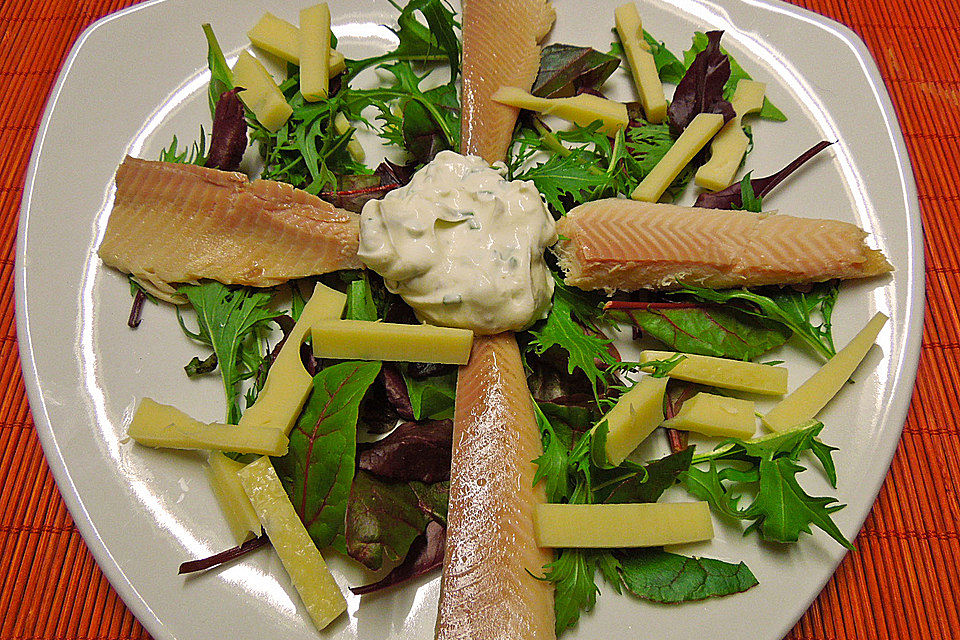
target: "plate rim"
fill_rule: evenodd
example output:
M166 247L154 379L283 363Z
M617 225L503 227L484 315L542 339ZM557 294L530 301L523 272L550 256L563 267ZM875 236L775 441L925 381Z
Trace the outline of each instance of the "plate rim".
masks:
M176 0L147 0L98 19L80 33L64 61L45 104L26 171L19 215L13 278L15 286L15 316L21 370L30 409L45 458L66 506L86 545L94 557L100 569L126 605L151 635L159 640L177 637L156 614L127 576L98 533L62 457L40 389L29 318L23 303L26 294L25 263L26 234L39 160L49 125L73 65L89 37L107 24L148 8ZM906 269L913 277L906 282L907 327L916 329L904 333L903 355L896 369L900 378L899 390L908 397L901 409L892 412L897 426L897 437L885 441L880 445L885 472L869 484L874 499L855 519L858 533L875 505L880 490L889 475L890 463L900 443L918 370L925 304L925 280L924 233L915 178L900 122L876 61L864 42L850 27L830 18L780 0L734 0L738 4L764 11L769 11L814 25L821 31L836 39L852 52L878 102L895 152L907 217L908 249L909 261ZM781 635L790 630L818 596L847 554L842 552L818 588L780 631ZM713 5L716 0L696 0Z

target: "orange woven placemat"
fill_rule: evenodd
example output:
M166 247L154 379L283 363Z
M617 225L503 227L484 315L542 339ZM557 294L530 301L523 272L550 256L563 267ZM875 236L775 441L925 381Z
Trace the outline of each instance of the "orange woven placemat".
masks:
M901 442L880 496L856 541L858 551L848 555L825 589L788 637L793 640L960 639L960 570L960 433L956 417L960 372L960 241L954 231L960 222L960 62L960 2L927 0L905 3L900 0L793 0L797 4L847 24L864 39L876 59L898 113L914 166L926 236L927 307L918 380ZM25 172L44 102L65 56L81 30L99 17L135 3L131 0L0 0L0 345L0 640L127 640L150 638L112 590L84 545L65 508L42 455L25 396L16 341L13 292L14 243Z

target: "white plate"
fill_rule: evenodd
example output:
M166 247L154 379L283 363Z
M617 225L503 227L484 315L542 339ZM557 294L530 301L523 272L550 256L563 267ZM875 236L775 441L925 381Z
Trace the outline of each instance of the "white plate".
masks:
M229 55L245 45L245 30L267 9L295 21L298 7L257 0L156 0L106 18L87 30L76 43L49 101L27 176L19 233L16 274L17 319L24 374L32 410L47 458L66 502L91 551L120 595L155 638L317 638L272 551L262 551L228 568L185 579L175 573L179 563L232 545L195 455L154 452L124 441L125 426L136 399L145 395L174 404L200 419L217 420L224 411L217 381L189 382L180 368L197 350L181 336L171 309L147 305L142 328L132 332L124 325L130 301L125 277L102 266L94 253L110 209L113 172L126 153L153 159L174 135L191 142L208 118L205 93L205 45L199 22L210 21ZM844 534L854 537L873 502L896 446L911 394L920 342L923 286L922 242L915 188L899 127L875 66L862 43L848 30L813 14L777 2L681 0L671 3L640 1L645 27L678 53L688 46L693 30L725 29L724 45L755 78L768 83L768 95L791 119L785 124L753 121L756 147L747 164L761 176L774 171L820 138L839 142L770 196L767 204L788 213L844 219L866 227L897 269L891 278L845 285L835 317L837 343L843 345L878 309L892 317L854 384L824 412L824 440L838 446L839 498L849 505L835 516ZM747 562L762 584L742 595L679 606L655 606L605 593L569 638L702 637L779 639L821 590L844 551L820 532L789 549L760 544L719 521L717 540L693 550L707 556ZM368 598L349 597L349 611L322 636L340 638L431 638L439 580L435 577ZM391 34L379 25L396 17L385 1L332 0L335 29L346 55L367 55L390 45ZM615 0L595 1L588 10L578 0L557 0L558 22L551 41L609 47ZM815 368L810 358L790 353L793 386ZM361 580L357 571L334 559L340 582ZM629 95L623 75L617 74L622 99ZM811 491L829 491L824 483L810 483Z

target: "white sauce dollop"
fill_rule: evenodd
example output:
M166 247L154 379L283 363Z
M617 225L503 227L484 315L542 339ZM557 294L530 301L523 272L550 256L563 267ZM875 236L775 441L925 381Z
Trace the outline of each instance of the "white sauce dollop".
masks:
M382 275L389 290L402 296L422 321L437 325L467 328L484 335L510 330L519 331L547 315L555 284L544 260L544 250L557 240L555 223L533 182L504 180L505 167L499 163L492 168L481 158L443 151L413 177L410 183L364 205L361 216L359 257L367 266Z

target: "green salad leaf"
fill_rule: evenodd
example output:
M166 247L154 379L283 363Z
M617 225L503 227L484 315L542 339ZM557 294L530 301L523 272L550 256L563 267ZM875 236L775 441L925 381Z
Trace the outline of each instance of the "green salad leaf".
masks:
M202 26L208 45L208 66L211 76L208 86L208 99L211 117L215 115L216 105L221 95L225 92L235 88L233 82L233 75L210 24L205 22Z
M244 288L232 288L215 281L206 281L198 285L183 285L177 291L185 296L197 314L198 332L188 330L178 309L178 320L183 331L191 338L211 347L217 358L223 382L227 404L226 422L230 424L238 423L241 412L239 404L240 382L256 374L263 360L262 334L267 330L269 321L280 314L271 308L272 293ZM196 367L196 363L187 366Z
M812 421L795 429L749 441L732 439L711 452L694 456L691 467L679 477L689 491L700 499L708 501L716 511L728 517L751 522L746 531L757 531L764 540L786 543L797 542L800 533L811 533L810 525L817 526L846 548L853 549L832 520L831 514L844 507L831 497L815 497L805 493L796 476L806 469L797 462L803 453L811 452L820 460L831 483L835 483L835 472L830 454L833 449L815 440L824 425L820 422ZM744 495L756 496L746 507L739 507ZM705 463L710 464L705 470L698 467Z
M295 427L291 432L288 454L274 460L274 465L297 512L318 548L328 547L343 530L345 514L354 476L357 434L356 429L360 402L382 367L379 362L342 362L323 369L314 376L313 390Z
M566 286L558 281L555 285L553 306L543 325L531 330L532 338L530 345L539 355L555 345L568 353L568 372L573 373L577 368L586 375L597 395L599 387L607 384L607 372L598 368L597 361L601 362L608 368L618 365L618 361L608 350L611 340L602 336L599 330L587 331L595 328L602 314L596 296Z
M735 564L713 559L692 557L667 552L659 548L633 549L616 552L618 569L624 585L631 593L643 599L663 603L672 603L701 600L711 597L728 595L744 591L758 584L757 579L743 562Z
M804 344L826 360L836 354L832 336L832 313L839 291L839 281L813 284L803 289L788 287L757 290L733 289L719 291L689 287L680 291L701 300L722 304L740 302L738 308L741 312L763 320L776 322L788 329ZM815 320L818 315L821 321Z
M679 352L744 360L750 360L786 342L792 334L791 330L783 324L754 316L729 305L702 305L679 303L653 303L644 308L613 308L605 312L609 320L634 326Z
M401 369L406 384L415 420L439 420L453 417L457 372L453 370L442 374L418 378L410 375L408 366Z

